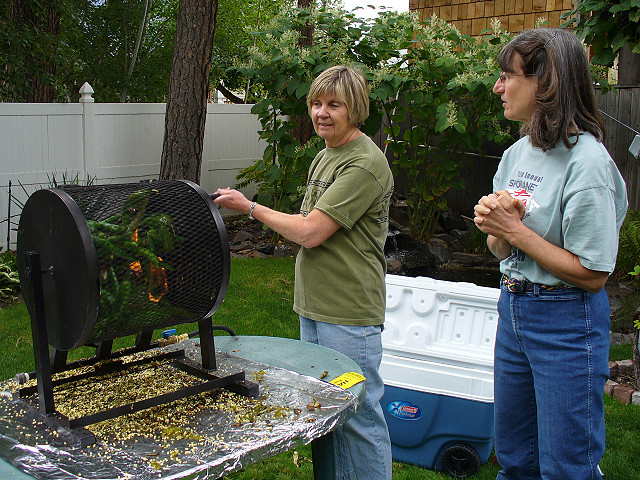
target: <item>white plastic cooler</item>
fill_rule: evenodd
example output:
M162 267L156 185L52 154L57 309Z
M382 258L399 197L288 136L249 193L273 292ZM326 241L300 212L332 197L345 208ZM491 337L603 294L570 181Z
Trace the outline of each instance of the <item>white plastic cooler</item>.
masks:
M387 299L381 372L385 385L385 393L381 402L390 431L394 460L419 465L429 469L441 470L460 478L474 474L482 463L487 461L493 446L493 350L498 317L497 312L498 288L481 287L474 284L436 280L425 277L410 277L386 275Z

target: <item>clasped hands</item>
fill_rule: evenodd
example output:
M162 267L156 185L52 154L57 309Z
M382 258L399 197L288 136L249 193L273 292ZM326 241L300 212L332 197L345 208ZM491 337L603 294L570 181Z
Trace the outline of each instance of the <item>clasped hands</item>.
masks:
M525 207L522 201L511 196L507 190L501 190L482 197L474 207L474 222L481 231L499 238L504 238L506 232L513 230L516 225L516 222L520 222L524 215L525 211Z

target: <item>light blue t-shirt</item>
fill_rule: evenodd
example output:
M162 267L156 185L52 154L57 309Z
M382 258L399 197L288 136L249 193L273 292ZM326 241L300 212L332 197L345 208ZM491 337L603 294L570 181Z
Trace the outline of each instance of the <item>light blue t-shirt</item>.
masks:
M618 247L618 235L628 207L625 182L605 147L591 133L582 133L574 147L568 150L560 141L552 150L545 152L538 148L533 147L528 136L522 138L504 152L492 185L495 190L508 190L513 197L518 198L525 203L524 224L549 242L567 250L578 256L581 264L590 270L612 272L615 266ZM514 247L511 256L501 261L500 271L510 277L548 285L556 285L562 282L534 262L528 255Z

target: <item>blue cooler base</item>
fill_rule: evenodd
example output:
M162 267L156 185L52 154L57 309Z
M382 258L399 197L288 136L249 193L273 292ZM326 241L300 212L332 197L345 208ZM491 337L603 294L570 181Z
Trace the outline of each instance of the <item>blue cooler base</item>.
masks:
M381 403L391 436L393 460L418 465L428 469L444 471L448 473L464 473L466 469L478 470L470 464L479 462L478 466L486 462L493 448L494 411L493 403L487 403L395 387L386 385ZM473 452L477 453L477 458L467 459L468 455L474 457ZM468 471L472 475L476 471Z

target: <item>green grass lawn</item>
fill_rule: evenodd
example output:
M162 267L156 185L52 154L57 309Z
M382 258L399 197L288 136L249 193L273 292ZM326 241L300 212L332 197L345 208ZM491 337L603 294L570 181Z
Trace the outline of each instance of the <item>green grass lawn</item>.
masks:
M229 287L224 301L213 317L213 323L229 326L239 335L265 335L298 338L299 334L297 316L292 310L294 274L294 260L290 258L256 259L234 258L232 262ZM605 396L607 428L607 448L601 465L608 480L640 480L640 406L632 405L625 406L614 399ZM33 371L34 365L29 318L23 303L18 303L0 310L0 377L9 379L19 372ZM313 479L310 446L302 446L294 451L286 452L230 475L228 479L245 480ZM394 463L393 480L426 480L447 479L451 477L408 464ZM478 480L494 480L499 469L490 459L472 479ZM612 347L611 357L614 361L631 357L631 346ZM71 351L70 359L88 357L93 351L87 347ZM196 323L177 326L178 333L186 333L197 329ZM132 345L132 337L116 340L116 348Z

